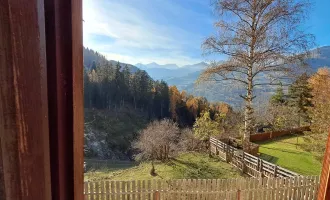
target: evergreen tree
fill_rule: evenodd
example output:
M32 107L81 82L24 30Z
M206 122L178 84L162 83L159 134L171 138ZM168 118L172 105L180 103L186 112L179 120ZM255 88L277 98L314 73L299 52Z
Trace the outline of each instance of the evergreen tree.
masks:
M299 77L298 78L289 88L289 97L288 102L289 106L295 107L297 111L297 115L299 118L299 125L301 125L301 120L304 122L310 122L310 119L307 112L308 108L312 106L312 104L311 97L312 99L311 89L308 84L308 79L309 79L308 75L305 73Z
M201 97L195 97L186 93L185 91L180 92L175 86L169 87L165 81L153 81L146 72L142 70L138 70L134 73L131 73L130 69L126 64L123 68L119 62L114 66L109 62L104 62L105 58L91 50L85 54L101 62L90 62L90 70L86 69L84 72L84 92L85 108L110 109L108 110L120 108L124 106L129 108L130 106L149 115L149 119L157 119L170 118L182 127L188 126L192 126L197 118L200 117L202 112L209 109L209 104L205 98ZM212 114L212 121L214 115L219 111L214 111Z
M92 62L91 71L93 70L96 71L97 65L96 67L96 62L94 61Z
M119 61L116 65L115 69L114 82L115 86L115 90L113 98L115 103L115 106L119 105L120 106L122 102L123 92L124 91L123 84L124 86L123 75L121 71L120 72L121 68Z
M273 105L282 105L286 103L286 97L285 97L282 85L280 85L277 89L275 93L271 98L271 100L270 100Z
M89 79L88 73L86 68L84 68L84 105L86 108L90 108L91 106L91 83Z
M123 99L123 103L125 103L125 101L129 101L130 99L131 93L130 86L131 78L131 74L130 70L126 64L122 71L123 77L123 97L124 95Z

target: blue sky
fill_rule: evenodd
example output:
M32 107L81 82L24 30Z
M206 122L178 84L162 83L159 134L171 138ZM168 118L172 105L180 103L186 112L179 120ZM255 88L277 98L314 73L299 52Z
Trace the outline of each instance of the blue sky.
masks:
M206 38L214 32L213 25L216 19L209 4L210 0L83 0L84 36L84 46L91 48L103 54L109 59L132 64L141 63L145 64L155 62L162 64L174 63L180 66L190 64L211 60L211 57L202 56L201 43ZM315 34L317 44L320 46L330 45L330 0L316 0L311 11L311 17L304 25L311 33ZM224 59L220 55L217 59Z

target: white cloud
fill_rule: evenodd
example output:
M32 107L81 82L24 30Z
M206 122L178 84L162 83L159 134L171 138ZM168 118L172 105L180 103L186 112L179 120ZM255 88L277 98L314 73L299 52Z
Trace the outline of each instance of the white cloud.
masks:
M146 57L138 57L130 56L122 54L110 53L106 53L102 54L105 55L108 59L122 62L132 64L142 63L147 64L147 63L156 62L159 64L176 64L179 66L187 65L189 64L193 64L201 62L201 60L200 59L196 59L184 56L175 56L167 58L163 57L154 57L150 58Z
M98 51L106 56L110 59L130 63L130 64L156 62L160 64L175 63L179 65L191 64L202 61L202 58L193 58L187 54L186 49L194 49L199 50L200 44L202 38L200 35L186 31L178 27L170 26L164 26L154 23L138 10L121 2L100 0L84 0L83 14L84 22L84 45ZM100 41L95 41L95 35L101 35L109 37L113 39L110 44Z

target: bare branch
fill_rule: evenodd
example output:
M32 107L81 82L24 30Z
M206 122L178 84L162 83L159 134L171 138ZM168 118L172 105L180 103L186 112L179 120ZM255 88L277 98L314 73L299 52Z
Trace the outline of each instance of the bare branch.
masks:
M252 105L254 86L278 85L281 79L292 76L299 72L298 68L302 68L307 52L314 44L312 35L300 30L300 26L307 15L310 4L307 0L296 1L288 0L213 0L216 10L219 15L219 19L215 26L218 30L218 34L205 40L202 46L205 53L211 53L224 54L229 56L229 61L224 63L213 66L205 70L201 75L198 81L231 81L246 85L246 96L240 96L246 101L245 120L245 137L248 137L248 133L253 131L252 117L253 111ZM269 80L263 77L269 76Z

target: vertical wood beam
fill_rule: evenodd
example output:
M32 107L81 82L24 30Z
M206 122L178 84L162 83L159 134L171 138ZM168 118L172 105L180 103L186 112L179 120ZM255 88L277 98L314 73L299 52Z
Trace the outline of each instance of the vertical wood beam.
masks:
M60 200L79 200L83 199L83 125L84 118L83 107L83 55L82 32L82 0L45 0L46 37L47 45L48 86L49 96L48 100L49 106L51 161L53 199Z
M3 166L2 159L3 161L2 156L1 140L1 136L0 139L0 199L5 199L5 188L4 185L5 187L4 179Z
M330 199L330 133L329 133L325 151L323 160L323 164L320 181L320 185L318 195L318 200L326 200Z
M49 153L48 115L47 92L46 59L45 51L46 45L45 41L44 18L44 7L43 0L0 0L0 130L1 152L2 166L3 174L2 186L5 191L1 198L7 200L51 200L51 195Z

